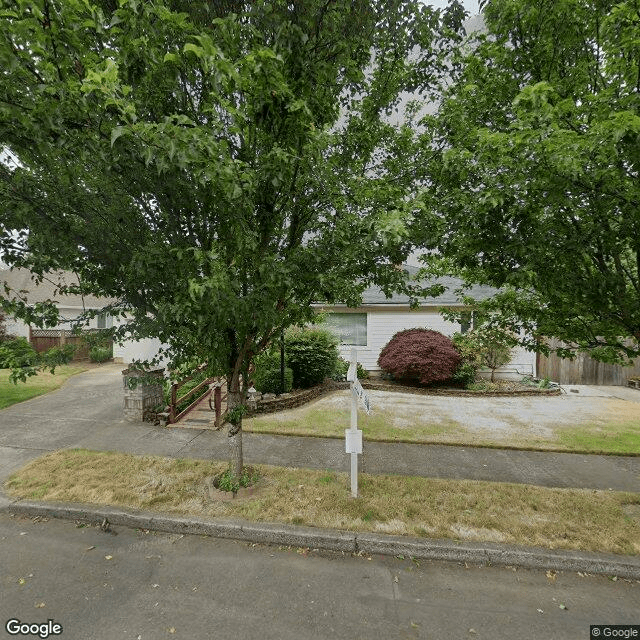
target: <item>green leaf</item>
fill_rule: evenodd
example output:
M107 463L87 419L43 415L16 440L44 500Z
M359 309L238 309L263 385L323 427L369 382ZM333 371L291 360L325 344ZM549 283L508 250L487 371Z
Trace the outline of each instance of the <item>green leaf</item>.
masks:
M111 146L112 148L114 144L117 139L126 133L124 127L120 126L113 128L111 134Z

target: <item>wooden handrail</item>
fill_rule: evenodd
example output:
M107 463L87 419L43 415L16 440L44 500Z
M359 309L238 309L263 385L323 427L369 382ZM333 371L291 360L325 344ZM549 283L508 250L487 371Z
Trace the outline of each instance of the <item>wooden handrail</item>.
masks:
M202 391L205 387L210 385L218 379L214 377L207 378L200 383L195 387L182 396L178 398L178 389L191 380L204 370L207 365L203 365L195 370L192 375L171 385L171 393L169 409L169 418L168 423L172 424L177 422L196 406L201 400L205 398L211 393L211 389L199 396L178 414L177 407L186 400Z

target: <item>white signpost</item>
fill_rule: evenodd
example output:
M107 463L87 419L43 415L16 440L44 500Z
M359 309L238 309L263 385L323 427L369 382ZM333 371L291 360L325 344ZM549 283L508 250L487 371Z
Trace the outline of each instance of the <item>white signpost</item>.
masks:
M351 409L351 418L350 429L345 429L345 441L346 453L351 454L351 493L354 498L358 496L358 454L362 454L363 449L362 440L362 431L357 428L358 399L360 400L367 414L370 414L370 399L367 393L365 392L357 378L357 354L356 349L352 349L351 358L351 363L347 375L347 381L349 381L352 394Z

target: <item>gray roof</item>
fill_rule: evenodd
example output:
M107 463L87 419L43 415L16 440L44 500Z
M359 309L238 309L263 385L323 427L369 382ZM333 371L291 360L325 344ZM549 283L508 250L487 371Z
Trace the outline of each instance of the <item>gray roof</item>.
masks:
M461 303L457 290L462 288L463 280L454 277L446 276L419 281L423 287L440 284L446 287L445 292L437 297L423 297L418 300L421 306L435 306L460 305ZM394 293L391 298L387 298L380 288L375 285L364 290L362 305L409 305L409 295ZM475 285L464 290L463 294L479 301L492 297L498 290L490 286ZM414 277L419 270L417 266L403 265L403 270L407 272L410 277Z
M47 278L37 285L33 280L32 274L28 269L17 268L0 270L0 297L6 297L4 287L6 283L11 289L9 297L16 297L19 292L20 297L25 298L29 305L49 300L57 302L59 307L97 309L116 302L115 298L101 298L88 294L83 296L74 294L56 294L56 284L77 285L78 280L74 273L64 271L47 273Z

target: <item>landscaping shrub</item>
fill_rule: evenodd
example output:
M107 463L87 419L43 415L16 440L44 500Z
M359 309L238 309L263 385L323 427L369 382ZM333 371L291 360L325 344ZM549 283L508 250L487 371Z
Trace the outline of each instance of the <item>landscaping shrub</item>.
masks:
M28 341L23 336L12 340L3 341L0 345L0 368L24 367L33 366L37 363L38 358L38 354Z
M478 366L473 362L463 360L451 378L452 382L459 384L466 388L467 388L476 381L478 370Z
M453 339L456 347L460 353L465 363L478 369L484 367L491 369L491 379L493 383L496 369L509 363L512 356L512 350L516 341L512 334L506 331L483 325L464 334L456 334Z
M62 346L55 346L46 351L42 355L42 361L48 366L57 366L69 363L72 359L76 348L74 344L66 344Z
M382 370L401 380L417 381L425 385L451 379L458 368L462 360L451 339L436 331L420 328L416 328L397 332L382 350L378 359L378 364Z
M350 364L350 362L340 356L337 361L336 367L330 377L334 380L339 381L345 381ZM357 365L357 375L358 379L367 379L370 375L368 371L358 362Z
M92 347L89 351L89 357L91 362L95 362L100 363L108 361L112 358L112 349L107 347Z
M265 368L264 366L260 368L256 367L256 371L254 375L254 384L256 389L263 393L274 393L279 394L281 391L281 372L279 364L277 367ZM285 366L285 387L283 392L287 393L291 391L293 387L293 372L291 368Z
M349 366L349 362L340 356L336 361L336 365L330 377L336 381L345 381Z
M288 330L285 335L285 346L286 362L293 372L293 383L296 388L308 388L323 382L325 378L330 377L335 371L339 355L337 338L329 330L316 328L294 328Z

